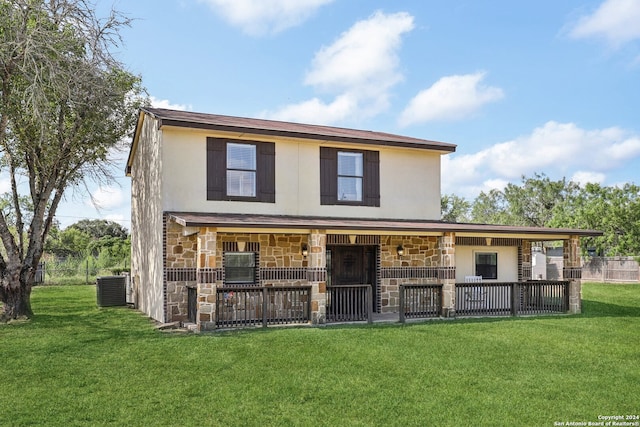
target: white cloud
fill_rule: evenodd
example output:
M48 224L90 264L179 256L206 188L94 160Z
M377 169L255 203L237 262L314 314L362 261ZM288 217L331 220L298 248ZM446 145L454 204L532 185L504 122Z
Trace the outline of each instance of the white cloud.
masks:
M296 104L289 105L275 112L269 113L268 118L276 120L291 121L303 123L318 123L319 121L323 123L334 123L341 120L356 108L356 102L348 95L338 96L332 103L324 103L321 99L315 98Z
M504 95L502 89L480 84L487 73L479 72L474 74L445 76L428 88L418 93L409 103L400 116L399 123L404 126L417 123L438 120L452 120L461 119L474 113L484 105L502 99Z
M319 8L335 0L201 0L209 5L214 12L220 15L232 25L238 27L247 34L255 36L267 34L274 34L299 25L308 19Z
M390 86L398 82L402 77L398 70L398 59L396 53L400 46L402 34L413 29L413 16L403 12L387 15L379 11L366 20L357 22L337 40L332 45L324 47L317 52L313 61L313 69L306 75L305 84L316 86L332 90L350 89L356 87L374 88L381 83L385 86Z
M582 182L586 179L596 179L600 182L604 181L606 173L629 161L640 156L640 137L617 127L603 129L589 130L582 129L572 123L561 123L550 121L530 133L510 141L499 143L473 154L453 155L443 157L443 192L456 194L466 197L475 197L479 191L490 189L491 182L497 180L518 180L523 175L531 175L535 172L542 172L557 178L570 175Z
M87 202L87 205L94 206L99 209L112 209L121 206L125 201L124 195L121 189L116 187L100 187L92 193L90 198Z
M169 100L163 99L158 99L152 96L151 95L150 100L152 106L156 108L161 108L177 110L184 111L191 109L191 105L179 104L172 104Z
M636 39L640 39L640 1L636 0L605 0L593 14L581 17L572 29L570 30L569 35L574 38L605 38L612 46L616 47Z
M570 179L574 182L579 184L579 185L583 186L588 183L596 183L601 184L606 180L606 175L602 173L597 172L585 171L576 171Z
M412 30L414 26L412 15L402 12L388 15L378 11L365 20L357 22L340 36L333 44L321 48L314 57L311 68L305 78L304 83L313 87L320 91L334 96L332 101L327 102L317 98L285 106L276 111L265 111L261 116L281 120L304 121L327 124L335 123L348 118L371 117L385 110L389 104L390 89L403 79L399 66L399 61L397 53L400 48L403 34Z

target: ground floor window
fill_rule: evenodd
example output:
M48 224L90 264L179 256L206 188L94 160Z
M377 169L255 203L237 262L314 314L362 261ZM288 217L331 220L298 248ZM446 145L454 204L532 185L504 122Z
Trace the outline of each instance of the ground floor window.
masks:
M225 284L242 285L251 285L256 283L256 254L252 252L224 252L224 264Z
M497 253L493 252L475 252L475 276L482 276L483 280L490 279L498 279L497 270Z

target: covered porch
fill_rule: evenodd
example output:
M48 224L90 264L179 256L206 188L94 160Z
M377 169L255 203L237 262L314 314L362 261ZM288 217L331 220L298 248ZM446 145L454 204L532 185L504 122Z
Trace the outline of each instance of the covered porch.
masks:
M315 324L348 322L403 321L414 319L469 316L498 316L579 313L581 292L579 237L593 231L446 223L434 221L392 221L270 216L167 213L165 232L166 251L165 268L168 320L194 324L198 330L281 324ZM560 280L534 280L535 260L531 243L546 240L562 241L564 264ZM250 260L244 271L250 273L244 284L230 279L239 271L229 264L229 259ZM483 276L481 280L470 283L467 278ZM184 247L193 248L186 257Z

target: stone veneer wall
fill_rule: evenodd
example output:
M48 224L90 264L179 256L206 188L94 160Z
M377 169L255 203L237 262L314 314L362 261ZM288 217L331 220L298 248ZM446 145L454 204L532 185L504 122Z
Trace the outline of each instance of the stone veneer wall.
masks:
M569 239L563 242L563 260L564 264L563 269L563 276L565 280L569 280L569 312L573 314L581 313L582 287L581 289L581 283L582 271L580 253L580 237L571 235Z
M224 251L239 251L242 244L247 252L247 243L258 244L259 268L261 272L260 285L267 286L286 283L294 276L290 273L297 268L306 270L308 263L301 250L303 244L309 245L307 235L291 234L262 234L218 233L217 241L216 262L218 266L223 266ZM280 269L281 273L278 275L274 269ZM283 269L291 269L289 271Z
M164 276L166 293L165 298L165 307L168 321L182 321L186 320L188 316L187 309L187 286L196 284L196 273L197 237L195 234L186 236L183 233L184 228L172 221L167 221L166 227L165 244L165 272Z
M256 252L258 261L256 277L257 283L261 286L298 286L310 284L308 278L308 261L302 254L302 244L308 244L308 235L291 234L217 233L213 228L200 229L200 242L198 270L198 316L200 324L200 329L213 329L215 325L215 306L216 288L224 286L224 252Z
M437 237L399 236L381 236L379 249L380 261L380 282L378 286L380 307L381 312L399 312L399 288L401 284L437 283L437 270L439 258ZM404 250L404 255L400 257L397 253L397 248L400 244Z

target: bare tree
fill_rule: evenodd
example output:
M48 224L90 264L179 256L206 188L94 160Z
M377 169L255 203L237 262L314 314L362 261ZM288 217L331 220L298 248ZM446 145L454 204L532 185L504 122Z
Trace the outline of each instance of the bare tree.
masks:
M56 210L67 189L92 181L107 181L112 179L109 157L133 128L138 105L144 92L137 77L126 71L122 64L112 56L111 50L120 44L119 30L130 21L114 11L106 19L97 19L93 5L84 0L0 0L0 176L9 178L11 190L5 194L0 214L0 300L4 306L0 319L6 320L32 316L30 300L31 290L46 237L53 222Z

